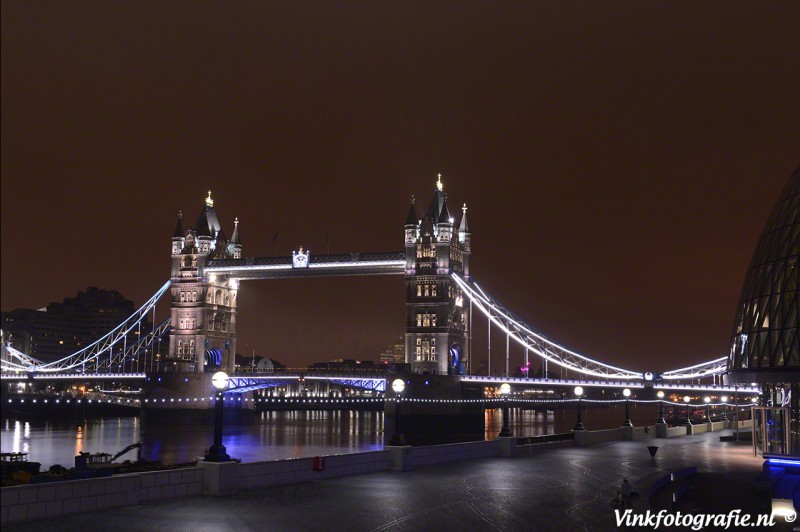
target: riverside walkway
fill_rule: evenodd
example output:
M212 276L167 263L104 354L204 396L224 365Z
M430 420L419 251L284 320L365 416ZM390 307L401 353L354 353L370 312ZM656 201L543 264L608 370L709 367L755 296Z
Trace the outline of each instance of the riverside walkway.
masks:
M647 490L659 478L674 469L697 466L699 472L691 498L700 511L722 513L738 508L747 513L765 513L753 495L753 479L760 471L763 460L752 456L751 445L718 441L726 431L673 438L614 442L591 447L544 450L530 456L511 458L489 458L424 467L406 472L379 472L250 491L217 498L198 496L161 503L3 525L4 531L64 531L69 530L122 531L214 531L345 530L350 531L505 530L512 531L617 530L614 513L609 504L623 478L627 478L641 495L632 500L635 512L647 510ZM647 445L660 446L654 461L649 455Z

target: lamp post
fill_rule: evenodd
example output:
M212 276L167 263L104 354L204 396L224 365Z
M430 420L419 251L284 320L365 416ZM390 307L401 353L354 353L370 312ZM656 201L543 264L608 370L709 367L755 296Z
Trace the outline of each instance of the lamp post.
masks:
M226 449L222 444L223 418L223 391L226 387L229 381L228 375L221 371L216 373L212 377L212 384L216 390L215 395L215 414L214 437L214 442L206 454L205 461L212 462L225 462L230 460L230 456L226 453Z
M692 399L688 396L684 396L684 398L683 399L686 405L686 420L685 424L687 425L691 425L691 419L689 411L689 404L691 400Z
M500 392L503 397L503 404L502 408L503 420L503 425L499 437L511 437L512 435L509 426L509 420L508 397L512 387L507 383L503 383L500 387Z
M659 399L659 417L657 421L657 423L666 424L666 420L664 419L663 412L663 399L665 395L664 391L661 390L657 392L657 396Z
M632 427L633 425L630 419L629 402L629 398L631 394L631 390L628 388L623 389L623 394L625 397L625 415L626 417L623 426Z
M724 395L720 397L720 399L723 404L723 411L722 418L724 421L728 421L727 412L727 406L728 396Z
M710 419L710 404L711 398L707 396L703 398L706 405L706 421L708 422L712 421Z
M396 395L395 424L395 431L389 445L396 446L402 446L407 445L402 434L401 425L401 403L402 399L401 395L405 387L405 380L398 378L392 382L392 388Z
M574 394L578 397L577 410L577 420L575 425L573 429L575 431L581 431L585 430L584 426L581 420L581 399L584 392L583 388L581 386L577 386L574 390Z

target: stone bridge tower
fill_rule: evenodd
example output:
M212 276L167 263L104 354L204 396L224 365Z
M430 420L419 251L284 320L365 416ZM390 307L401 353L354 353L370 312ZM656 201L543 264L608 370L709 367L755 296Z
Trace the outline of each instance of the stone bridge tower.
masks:
M471 248L471 234L468 226L465 203L458 223L449 213L440 173L433 198L428 209L422 218L418 216L413 197L410 205L405 227L406 272L405 278L406 300L406 329L405 342L406 362L410 364L414 373L447 375L452 374L463 374L469 359L469 319L462 292L450 276L454 273L468 279Z
M241 259L242 246L239 238L238 219L234 223L232 238L228 240L218 221L210 190L203 209L194 226L185 230L180 213L172 239L171 304L171 322L169 351L161 364L182 372L208 372L222 370L233 373L235 366L236 342L236 313L238 285L236 280L213 274L206 275L204 270L209 261L216 259Z

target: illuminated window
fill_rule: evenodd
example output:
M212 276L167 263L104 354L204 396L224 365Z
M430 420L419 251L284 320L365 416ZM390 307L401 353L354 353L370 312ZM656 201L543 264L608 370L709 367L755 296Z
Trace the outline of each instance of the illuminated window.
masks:
M185 292L180 292L180 302L185 302L186 300L186 296Z
M424 286L424 295L425 297L429 297L430 295L430 285L425 284L427 285Z
M422 295L422 286L421 284L417 284L416 289L416 295L419 297L423 296Z
M194 340L190 340L189 343L189 347L188 354L194 354Z
M421 327L422 325L422 314L418 313L417 315L416 313L416 325L417 327Z
M197 300L197 295L198 295L196 291L193 291L191 294L191 300L192 302L196 302Z
M437 285L435 284L434 283L431 287L431 295L432 297L436 297L437 295Z

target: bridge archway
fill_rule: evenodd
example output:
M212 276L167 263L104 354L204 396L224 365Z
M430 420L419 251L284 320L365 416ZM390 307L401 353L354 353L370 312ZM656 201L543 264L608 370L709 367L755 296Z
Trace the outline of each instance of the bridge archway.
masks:
M222 349L218 348L212 348L206 350L204 360L204 372L212 372L217 371L221 368L223 359L223 353Z

